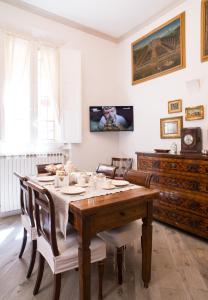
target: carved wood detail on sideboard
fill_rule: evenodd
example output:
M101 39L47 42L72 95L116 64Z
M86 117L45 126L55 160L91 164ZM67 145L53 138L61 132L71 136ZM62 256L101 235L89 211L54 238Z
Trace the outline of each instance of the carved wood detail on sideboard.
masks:
M181 155L162 154L150 153L137 153L137 157L138 169L153 172L152 182L151 186L160 189L160 197L154 203L154 218L205 238L208 238L208 156L199 155L195 154Z

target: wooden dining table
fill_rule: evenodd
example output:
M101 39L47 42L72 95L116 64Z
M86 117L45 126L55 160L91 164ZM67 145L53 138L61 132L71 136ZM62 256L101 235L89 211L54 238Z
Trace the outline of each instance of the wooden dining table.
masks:
M159 195L159 191L155 189L139 188L107 195L94 197L89 199L84 199L79 201L69 202L69 220L70 222L78 232L79 242L79 248L78 252L79 258L79 270L80 292L80 300L91 300L91 263L90 244L91 238L101 231L112 229L121 226L138 219L142 219L142 277L145 287L147 288L150 281L151 275L152 236L153 203L153 202Z

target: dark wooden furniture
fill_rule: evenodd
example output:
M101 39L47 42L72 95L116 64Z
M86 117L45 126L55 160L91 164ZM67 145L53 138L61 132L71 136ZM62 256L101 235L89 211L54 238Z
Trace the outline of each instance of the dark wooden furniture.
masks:
M59 163L54 163L40 164L36 165L37 170L37 174L39 175L47 173L50 173L45 169L47 166L53 164L51 165L56 165L61 164L61 162Z
M158 191L153 189L140 188L126 191L119 193L96 197L91 201L82 200L78 201L70 202L69 206L70 214L69 212L71 222L77 231L79 236L79 254L80 288L80 300L87 300L91 299L90 285L91 279L90 272L90 251L89 247L92 236L102 231L122 226L132 221L142 218L143 222L142 229L142 276L144 284L147 287L150 280L151 272L152 233L152 210L153 200L159 196Z
M132 169L133 159L131 158L121 158L113 157L111 163L111 165L116 167L117 168L115 174L115 178L122 179L124 176L125 172L131 169Z
M147 188L150 188L150 184L152 176L151 172L148 172L136 170L128 170L124 175L124 179L130 182L131 183L141 186L143 186Z
M141 153L137 152L138 169L152 172L153 174L151 186L160 189L160 196L154 203L154 219L170 224L201 237L208 238L208 156L195 154L175 155L167 154L145 153Z
M59 300L61 287L61 274L66 271L71 269L75 269L79 266L76 265L77 260L77 251L74 250L77 244L77 239L74 231L71 235L74 233L73 237L63 246L64 238L62 242L63 249L64 253L61 257L61 249L60 251L56 230L55 215L55 209L53 199L50 193L47 189L43 187L38 184L31 181L27 181L28 190L33 193L33 197L35 205L35 216L37 227L38 237L39 264L37 278L33 293L35 296L39 291L40 285L42 280L44 269L44 262L48 260L50 266L54 274L54 283L53 300ZM99 285L98 296L99 294L99 299L102 299L102 284L104 267L104 263L103 259L99 260L99 254L94 260L95 262L98 261ZM98 241L96 246L92 246L91 251L93 257L93 251L99 250ZM48 250L48 245L50 246L52 255L51 257L49 253L44 247L45 243ZM74 253L69 255L70 247ZM54 264L54 268L51 262L58 258ZM69 247L69 252L66 251L66 247ZM104 250L106 256L106 249L104 244L105 251ZM40 238L43 238L41 243ZM63 263L61 264L61 258ZM104 243L100 240L103 245ZM48 256L50 257L46 256L46 252Z
M123 282L123 258L125 247L125 246L133 241L138 238L138 233L141 226L139 222L135 221L133 221L126 225L115 229L113 229L99 233L99 236L105 240L107 244L108 243L116 247L117 255L117 267L118 283L121 285ZM124 175L124 179L134 184L148 188L150 187L151 174L147 172L145 172L134 170L128 170Z
M28 178L23 176L16 172L14 172L14 175L19 179L20 185L20 202L21 212L22 224L24 228L24 231L22 244L19 256L19 258L22 258L26 245L27 241L27 234L29 234L32 241L32 246L30 263L26 277L30 278L31 275L34 267L36 256L37 245L36 234L36 227L33 213L34 209L32 201L32 196L26 185Z
M112 178L111 179L115 177L115 175L116 167L114 166L103 164L99 164L99 166L97 168L96 173L101 173L105 174L108 178Z

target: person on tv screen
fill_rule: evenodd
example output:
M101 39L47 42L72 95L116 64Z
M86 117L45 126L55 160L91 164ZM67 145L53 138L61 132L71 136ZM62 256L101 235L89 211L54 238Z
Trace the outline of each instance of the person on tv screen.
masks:
M101 118L98 125L99 129L104 130L121 130L127 127L128 125L127 121L126 120L123 116L117 114L115 106L105 106L103 107L102 108L103 115Z

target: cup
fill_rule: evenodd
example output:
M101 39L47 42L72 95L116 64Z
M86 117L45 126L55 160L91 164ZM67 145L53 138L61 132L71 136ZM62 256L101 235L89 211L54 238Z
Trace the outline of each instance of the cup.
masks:
M111 188L112 184L112 180L107 180L105 183L105 187L107 188Z
M83 186L86 184L85 176L81 175L80 175L78 179L78 185Z

